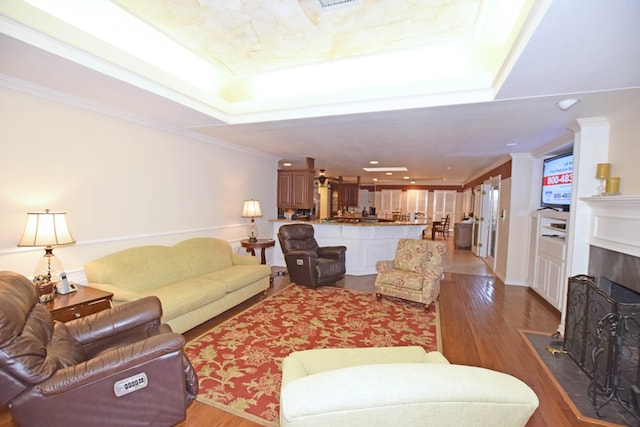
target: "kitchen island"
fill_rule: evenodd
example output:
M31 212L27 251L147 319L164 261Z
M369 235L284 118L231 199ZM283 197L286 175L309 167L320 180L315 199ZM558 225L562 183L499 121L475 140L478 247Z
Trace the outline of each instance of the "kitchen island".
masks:
M355 218L351 221L336 221L314 220L307 221L293 220L270 220L273 224L273 235L276 245L273 255L274 266L287 267L279 243L277 235L280 226L287 224L309 224L314 227L315 237L319 246L337 246L342 245L347 247L346 258L346 274L358 276L376 274L375 263L379 260L390 260L394 259L399 238L407 238L420 239L423 231L427 226L427 220L383 222L358 220Z

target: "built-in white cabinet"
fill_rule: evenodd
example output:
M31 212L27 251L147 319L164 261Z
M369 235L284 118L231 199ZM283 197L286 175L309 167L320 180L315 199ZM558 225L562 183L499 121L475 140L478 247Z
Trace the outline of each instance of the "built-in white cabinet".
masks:
M528 276L531 288L539 294L558 310L562 310L567 286L566 282L567 238L569 214L565 212L539 211L532 215L531 222L531 252L529 258L529 272Z

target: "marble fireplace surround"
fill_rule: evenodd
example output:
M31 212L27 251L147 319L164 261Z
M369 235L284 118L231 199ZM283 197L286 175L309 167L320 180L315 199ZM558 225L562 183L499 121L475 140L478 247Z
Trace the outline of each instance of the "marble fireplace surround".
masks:
M595 277L605 277L640 294L640 196L600 196L580 199L587 203L591 209L591 229L589 239L589 260L588 275Z

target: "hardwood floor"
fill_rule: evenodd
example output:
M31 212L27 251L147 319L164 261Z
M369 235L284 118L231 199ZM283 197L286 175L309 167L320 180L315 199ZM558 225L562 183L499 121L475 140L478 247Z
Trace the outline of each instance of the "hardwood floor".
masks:
M454 249L452 237L447 237L449 253L445 260L445 277L442 284L439 302L443 353L452 363L479 366L511 374L521 379L532 387L540 399L540 405L528 424L529 427L586 426L598 425L578 420L528 348L518 329L553 333L560 323L560 314L527 288L505 285L498 279L493 277L482 261L471 254L469 250ZM196 401L188 408L186 420L178 426L226 426L253 427L257 424ZM258 302L262 297L258 296L186 333L187 340L195 338L217 324ZM340 287L373 292L374 276L349 276L334 285ZM268 294L273 294L289 284L288 276L276 276ZM6 407L0 409L0 427L16 427Z

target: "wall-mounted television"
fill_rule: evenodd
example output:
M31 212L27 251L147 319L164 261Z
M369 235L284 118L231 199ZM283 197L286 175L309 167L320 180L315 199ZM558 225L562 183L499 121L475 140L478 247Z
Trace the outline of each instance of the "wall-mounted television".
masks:
M573 168L573 153L567 153L548 158L543 160L543 166L541 196L541 206L544 208L552 208L564 211L568 211L571 203Z

